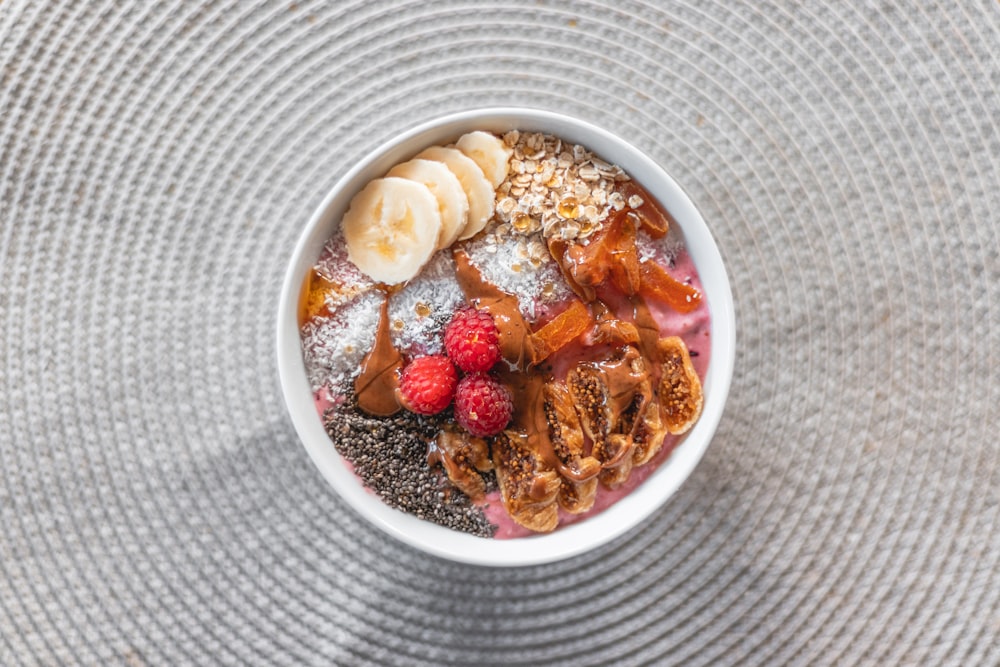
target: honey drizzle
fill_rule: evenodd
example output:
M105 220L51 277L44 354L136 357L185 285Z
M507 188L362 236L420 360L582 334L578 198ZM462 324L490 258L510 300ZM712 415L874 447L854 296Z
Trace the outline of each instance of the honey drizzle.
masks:
M326 278L314 267L310 271L303 283L298 302L297 314L300 327L315 317L328 313L328 308L326 302L326 295L339 287Z

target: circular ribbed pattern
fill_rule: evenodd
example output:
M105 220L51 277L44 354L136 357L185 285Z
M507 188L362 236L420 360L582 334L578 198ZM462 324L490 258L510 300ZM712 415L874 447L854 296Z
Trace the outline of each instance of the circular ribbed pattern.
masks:
M2 664L168 665L557 664L997 664L1000 660L1000 167L1000 6L997 2L827 3L445 1L12 2L0 3L0 656ZM738 362L728 408L707 457L676 497L645 526L592 555L549 566L499 572L455 565L407 549L363 523L328 489L299 445L280 400L273 349L274 314L284 265L307 218L337 177L375 145L425 119L470 107L513 104L568 112L619 133L656 159L683 184L709 221L731 272L738 320Z

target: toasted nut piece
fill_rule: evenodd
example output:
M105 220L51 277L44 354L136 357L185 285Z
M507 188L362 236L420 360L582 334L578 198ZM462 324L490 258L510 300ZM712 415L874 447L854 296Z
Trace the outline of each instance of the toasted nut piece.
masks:
M527 444L526 436L506 430L493 440L493 460L503 503L508 513L515 522L535 532L551 532L558 524L558 506L556 501L561 485L561 480L557 472L551 469L544 469L542 462Z
M659 401L666 430L675 435L685 433L693 425L700 415L703 404L703 394L701 382L693 367L687 347L681 338L675 336L661 339L657 343L661 366L661 379L659 389Z

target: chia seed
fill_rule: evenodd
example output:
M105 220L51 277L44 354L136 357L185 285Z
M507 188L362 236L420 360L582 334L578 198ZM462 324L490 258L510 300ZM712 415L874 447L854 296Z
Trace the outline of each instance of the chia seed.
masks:
M440 469L429 467L427 460L427 443L436 436L441 426L448 418L448 412L428 418L405 411L390 417L372 417L358 410L353 394L341 406L329 409L324 416L325 429L338 452L350 462L361 481L388 505L445 527L483 537L493 537L497 527L488 521L481 507L476 506L467 495L455 488ZM490 473L486 478L487 489L496 488L495 474Z

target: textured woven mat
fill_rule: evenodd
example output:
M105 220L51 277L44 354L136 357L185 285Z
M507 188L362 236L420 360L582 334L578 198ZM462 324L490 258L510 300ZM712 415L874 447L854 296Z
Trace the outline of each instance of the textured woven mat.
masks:
M1000 664L1000 95L1000 3L982 2L782 3L587 1L189 2L6 0L0 6L0 659L3 665L610 664ZM567 112L607 127L655 157L687 188L714 230L731 273L738 317L738 363L727 411L706 458L677 496L645 526L592 555L555 565L507 572L454 565L416 553L368 527L328 489L299 444L280 400L273 349L274 316L284 264L305 221L338 176L367 151L401 130L442 113L493 104L521 104Z

